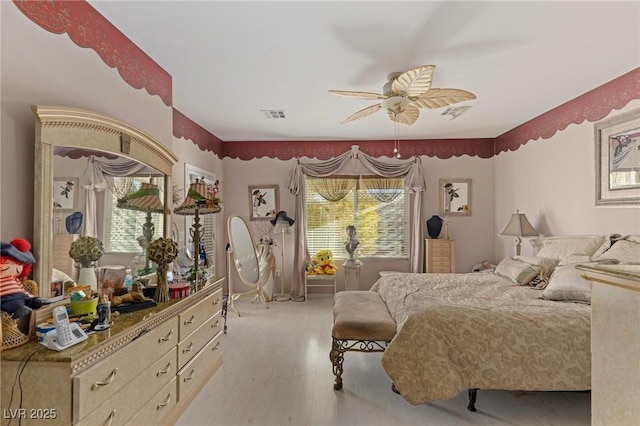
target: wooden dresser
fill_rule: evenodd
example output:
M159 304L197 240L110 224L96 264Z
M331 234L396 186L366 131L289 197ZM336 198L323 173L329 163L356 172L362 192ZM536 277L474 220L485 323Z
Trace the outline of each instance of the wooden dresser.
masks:
M424 272L429 273L455 273L455 240L445 239L425 239L424 248Z
M222 289L223 278L217 278L197 292L185 298L158 304L156 307L121 315L110 329L89 335L89 339L62 352L51 351L35 341L14 349L2 352L1 383L3 416L1 424L7 424L13 416L13 423L59 425L108 425L173 424L222 363L221 339L223 326L221 312L223 302ZM28 360L21 376L22 393L17 383L11 404L11 393L18 370Z

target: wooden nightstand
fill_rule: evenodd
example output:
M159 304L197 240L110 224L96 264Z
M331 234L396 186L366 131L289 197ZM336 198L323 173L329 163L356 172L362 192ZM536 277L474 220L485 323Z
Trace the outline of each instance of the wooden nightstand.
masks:
M425 239L424 252L424 272L429 273L455 273L455 240L443 239Z

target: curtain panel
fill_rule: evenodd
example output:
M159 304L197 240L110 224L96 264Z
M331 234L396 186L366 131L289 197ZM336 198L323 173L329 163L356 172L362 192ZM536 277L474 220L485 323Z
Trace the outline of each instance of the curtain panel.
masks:
M412 272L419 272L421 268L420 244L421 240L420 218L421 194L425 189L424 176L419 158L415 157L405 160L398 160L388 161L377 159L359 151L357 146L353 146L351 150L339 156L326 161L316 162L302 162L298 159L289 174L287 188L296 197L295 224L295 242L293 271L291 283L291 299L295 301L304 301L305 262L309 257L306 234L306 199L304 187L305 176L314 177L326 177L336 174L351 161L358 161L368 170L376 175L389 178L404 178L405 186L410 195L409 203L410 215L410 264Z

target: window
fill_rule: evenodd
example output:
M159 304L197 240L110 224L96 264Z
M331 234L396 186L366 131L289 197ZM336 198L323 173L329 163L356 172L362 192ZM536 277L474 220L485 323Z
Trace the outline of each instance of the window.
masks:
M113 187L115 191L109 189L105 191L105 218L104 239L105 251L115 253L142 253L142 247L137 239L143 235L143 226L146 222L147 213L141 211L131 210L116 207L118 198L139 189L143 182L149 182L149 177L113 177ZM153 239L156 239L164 235L164 216L160 213L151 213L151 220L154 226ZM154 183L159 187L160 194L164 194L164 179L154 179ZM118 196L116 192L123 192Z
M347 238L345 228L349 225L354 225L357 230L357 238L360 243L356 252L356 257L407 258L409 253L408 218L408 194L404 186L404 178L382 178L377 176L343 177L307 178L305 187L306 193L307 244L311 255L322 249L330 249L336 257L342 258L348 256L344 246ZM329 201L320 194L327 195L322 188L331 188L329 198L336 199L342 194L336 196L335 192L340 191L347 194L337 201Z

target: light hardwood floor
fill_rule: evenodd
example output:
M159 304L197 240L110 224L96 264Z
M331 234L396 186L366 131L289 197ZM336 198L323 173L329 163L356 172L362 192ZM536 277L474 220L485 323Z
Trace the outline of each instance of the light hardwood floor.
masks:
M313 295L308 302L271 302L268 309L247 299L237 301L242 317L230 310L228 318L228 334L223 337L223 364L178 421L177 425L249 425L253 426L274 425L364 425L368 426L411 425L590 425L590 392L531 392L479 391L475 414L467 410L467 396L465 391L454 399L413 406L391 391L391 382L380 364L381 354L346 353L343 374L344 388L340 391L333 391L334 377L329 359L332 319L332 296Z

